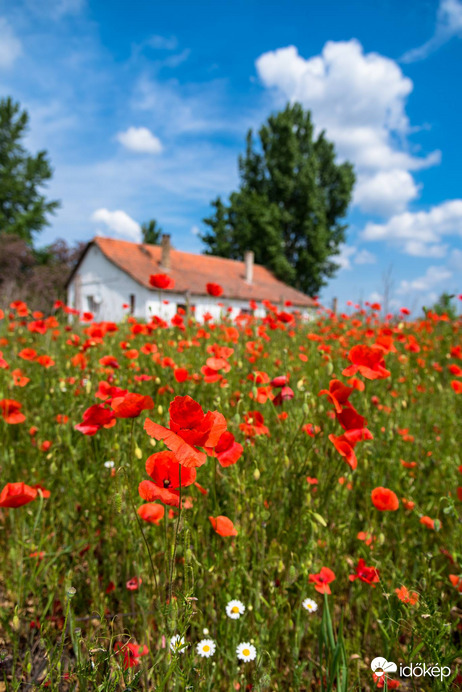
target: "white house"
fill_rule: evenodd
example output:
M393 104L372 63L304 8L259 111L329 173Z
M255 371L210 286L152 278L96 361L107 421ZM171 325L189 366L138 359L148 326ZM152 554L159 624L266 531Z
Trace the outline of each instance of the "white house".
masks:
M283 308L289 311L297 310L308 317L317 306L314 300L275 278L273 274L261 265L254 264L252 252L247 252L244 263L215 256L193 254L172 249L169 235L162 235L162 245L138 244L126 241L101 237L96 237L88 243L78 263L67 282L68 305L80 311L93 313L96 320L118 322L128 313L138 318L149 320L154 314L166 320L172 319L178 307L195 308L195 317L201 321L207 312L215 319L219 318L222 311L228 308L233 316L250 311L250 300L257 304L256 315L265 315L265 309L261 302L267 300L281 307L287 302L290 306ZM175 283L171 290L160 291L149 284L149 276L161 273L167 274ZM221 284L224 293L218 298L209 296L205 287L209 283Z

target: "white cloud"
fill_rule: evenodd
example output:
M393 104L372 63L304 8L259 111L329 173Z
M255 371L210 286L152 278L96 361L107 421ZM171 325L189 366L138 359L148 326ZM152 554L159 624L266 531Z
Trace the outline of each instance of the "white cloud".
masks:
M377 258L374 254L365 249L360 250L356 247L345 244L341 244L339 247L340 251L338 255L333 256L333 261L340 266L341 269L350 270L352 269L352 263L359 265L372 264L376 263Z
M366 264L375 264L377 260L376 256L372 253L365 249L363 249L356 254L354 260L355 264L361 265Z
M402 56L401 61L408 63L424 59L453 37L462 37L462 3L458 0L440 0L437 15L437 21L434 35L428 41L418 48L410 50Z
M191 228L191 234L198 236L200 232L200 230L198 226L197 225L193 225Z
M405 108L407 99L413 88L413 82L404 75L396 62L377 53L364 53L361 45L356 39L346 42L327 42L320 55L305 59L300 56L295 45L262 54L256 61L256 68L262 83L273 91L280 106L285 101L298 102L312 111L314 123L327 131L328 137L334 141L340 158L352 160L359 177L355 201L364 211L388 214L402 211L408 202L416 198L419 189L408 171L433 165L441 159L438 151L426 157L417 157L408 152L407 137L411 130Z
M151 133L150 129L143 127L130 127L124 132L119 132L116 137L119 142L129 150L140 153L145 153L158 154L162 152L162 145L159 139Z
M402 280L397 294L405 294L411 291L415 291L420 292L429 291L439 284L443 283L452 277L452 272L447 268L443 266L430 266L424 275L413 280L412 281Z
M22 54L22 47L21 43L14 33L11 27L5 18L0 17L0 68L10 68L18 57Z
M118 235L126 237L137 242L141 242L141 226L122 210L109 211L108 209L102 208L97 210L92 214L91 219L94 222L101 222L105 224L109 230L117 234Z
M340 253L332 258L335 263L339 265L341 269L352 270L351 261L352 257L356 254L356 249L354 246L350 246L343 244L339 246Z
M423 257L441 257L445 255L447 248L441 243L444 236L462 236L462 199L447 201L433 207L429 211L407 212L393 216L385 224L368 223L361 235L362 239L369 241L385 241L395 243L408 255Z
M418 187L408 171L400 169L393 169L388 171L381 171L372 176L363 175L359 177L355 188L354 199L355 203L359 205L363 211L381 214L386 216L392 213L398 213L405 210L409 201L415 199L418 195Z

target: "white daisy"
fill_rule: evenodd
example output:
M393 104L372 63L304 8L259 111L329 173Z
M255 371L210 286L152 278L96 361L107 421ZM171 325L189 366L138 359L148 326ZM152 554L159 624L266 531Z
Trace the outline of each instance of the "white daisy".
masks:
M309 598L306 598L302 603L302 605L308 612L313 613L318 609L318 604L317 606L316 602Z
M202 639L197 645L196 650L198 654L202 657L210 657L214 655L216 649L216 645L214 641L210 639Z
M232 619L238 619L245 611L245 605L238 600L231 600L226 606L226 614Z
M185 642L184 638L177 634L172 637L170 641L170 649L175 653L184 653L188 645Z
M256 659L256 648L250 643L245 642L238 645L236 650L237 656L241 660L246 662Z

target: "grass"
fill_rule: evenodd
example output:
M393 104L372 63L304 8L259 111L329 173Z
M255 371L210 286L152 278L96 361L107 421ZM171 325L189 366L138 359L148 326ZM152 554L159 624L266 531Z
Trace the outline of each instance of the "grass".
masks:
M147 325L128 319L114 329L94 323L71 323L60 313L47 321L18 305L0 321L0 347L6 367L0 368L0 399L19 401L25 421L9 424L0 416L0 489L8 483L42 484L51 494L17 508L0 508L0 679L8 691L46 688L52 690L284 690L368 690L381 689L454 690L461 680L462 594L456 578L462 573L462 485L460 443L461 397L449 366L461 366L460 323L430 315L415 322L383 321L372 311L339 316L321 315L311 323L294 322L276 310L262 322L246 316L240 322L200 325L184 317L176 327L157 322ZM197 471L197 481L207 494L194 485L181 488L181 509L168 506L158 525L138 519L138 483L149 478L144 467L148 456L167 448L143 429L146 418L168 427L170 402L177 396L191 396L205 411L219 411L244 452L235 464L223 468L213 455ZM319 395L335 378L347 384L352 378L342 375L355 344L382 344L387 377L371 380L356 372L357 385L348 398L374 438L356 443L357 469L352 469L328 438L344 433L329 397ZM152 397L154 407L89 436L74 428L90 405L105 403L95 396L101 381ZM451 673L442 679L400 676L399 665L420 664L447 666ZM376 487L392 489L400 502L397 511L378 511L370 499ZM398 672L374 680L369 663L378 655L398 664ZM310 579L324 566L335 572L330 595L319 593ZM293 396L277 406L270 400L282 390L269 384L278 375L288 375ZM238 535L218 536L208 518L224 515L233 522ZM380 575L378 583L351 579L361 558ZM235 648L243 642L255 645L256 658L246 662L238 660ZM195 645L206 637L217 643L213 657L200 658ZM233 599L241 600L246 610L237 620L226 616L226 604ZM249 435L257 411L261 413L268 433ZM402 602L395 591L403 586L417 595L417 603ZM173 653L169 643L174 635L185 636L186 650ZM314 599L319 609L310 613L301 605L306 598ZM37 355L29 361L19 354L33 348ZM135 576L141 581L134 591L126 586ZM24 376L30 380L22 386L13 383Z

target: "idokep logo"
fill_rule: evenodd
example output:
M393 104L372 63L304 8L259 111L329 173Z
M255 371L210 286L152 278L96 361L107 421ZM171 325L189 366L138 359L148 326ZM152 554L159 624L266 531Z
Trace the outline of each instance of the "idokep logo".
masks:
M389 673L394 673L397 671L397 667L396 663L387 661L384 657L376 657L371 662L370 666L373 672L379 677Z
M451 669L447 666L441 666L432 664L419 663L407 665L399 664L399 675L401 678L412 677L432 677L440 678L441 681L451 674ZM398 668L396 663L389 661L383 657L377 657L372 660L370 666L373 673L379 678L385 675L397 672Z

